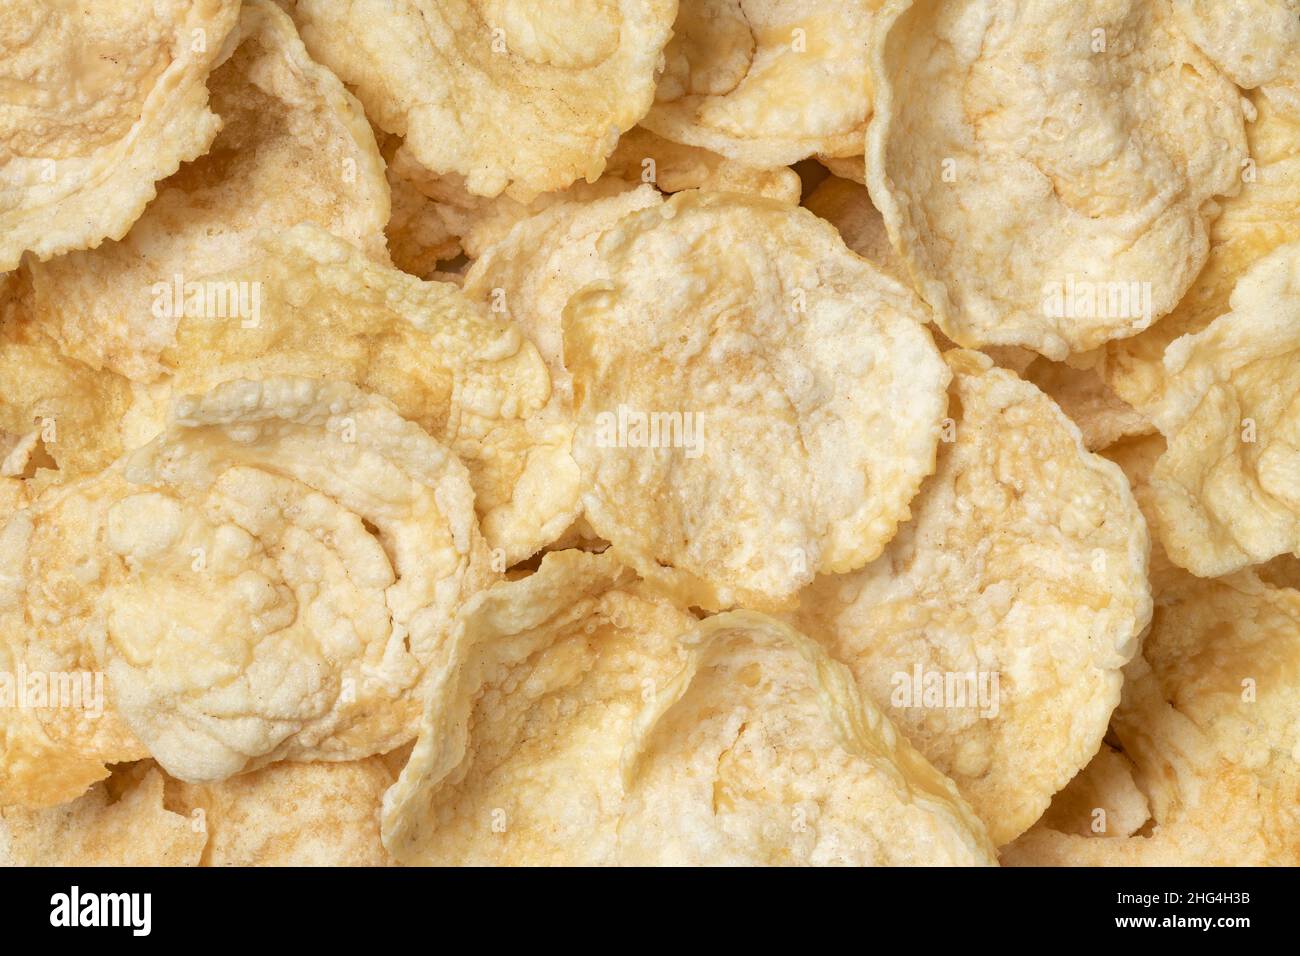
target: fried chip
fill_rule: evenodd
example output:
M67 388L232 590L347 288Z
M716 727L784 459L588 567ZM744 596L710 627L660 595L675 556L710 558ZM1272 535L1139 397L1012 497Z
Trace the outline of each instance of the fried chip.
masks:
M1252 264L1279 246L1300 239L1300 121L1277 108L1264 94L1254 93L1249 101L1256 118L1247 127L1251 158L1242 171L1240 193L1222 201L1223 210L1210 229L1210 254L1198 277L1171 314L1134 338L1108 343L1103 371L1108 383L1123 400L1150 416L1158 407L1165 393L1164 351L1176 338L1201 331L1229 308L1228 299L1236 282Z
M751 611L726 614L701 623L642 591L610 557L562 551L547 555L536 574L489 590L467 607L461 621L455 665L433 691L412 760L384 802L384 843L400 861L443 864L942 864L989 863L993 857L982 828L948 781L925 762L879 712L861 700L850 675L801 634Z
M493 197L481 197L470 194L456 177L440 177L430 174L399 149L390 165L390 173L402 179L431 201L450 235L456 237L460 249L469 259L477 259L489 247L503 238L518 223L560 204L575 203L592 203L636 189L637 182L615 175L603 175L592 183L580 181L562 190L541 194L525 202L504 194Z
M517 324L535 344L549 369L553 388L564 402L572 403L572 378L564 362L563 311L569 299L584 287L604 277L596 249L597 240L628 214L662 203L658 193L647 185L633 191L585 203L571 202L558 204L509 228L504 236L484 250L465 276L464 294Z
M1151 433L1155 430L1150 420L1116 395L1106 382L1096 364L1076 364L1073 359L1058 363L1040 356L1029 364L1021 375L1051 397L1080 429L1087 449L1097 452L1126 437Z
M813 155L846 156L860 155L872 101L868 62L869 41L880 0L836 0L813 4L798 0L689 0L682 2L665 55L666 65L655 93L655 103L642 125L669 140L703 148L757 167L784 166Z
M962 350L944 354L954 371L952 440L940 444L938 467L913 504L913 516L874 563L848 576L822 576L800 596L799 623L852 669L867 695L881 706L935 766L950 777L986 824L994 843L1001 846L1031 826L1059 791L1096 753L1120 694L1122 666L1134 655L1152 609L1147 581L1147 531L1127 482L1115 465L1087 452L1076 429L1042 393L977 353Z
M1290 112L1300 118L1300 2L1296 0L1173 0L1178 24L1201 50L1236 84L1247 90L1259 88Z
M385 231L392 261L400 269L421 278L432 278L440 262L454 259L461 253L461 243L437 204L427 198L406 181L395 181L390 177L392 212Z
M0 522L6 522L14 513L30 504L31 498L28 483L20 479L0 475Z
M1084 836L1128 837L1138 832L1150 818L1149 802L1135 782L1135 768L1126 755L1104 743L1094 758L1054 799L1038 825L1064 833L1072 833Z
M168 781L168 806L185 813L208 836L200 864L206 866L381 866L392 865L380 841L379 810L383 792L394 782L395 775L380 756L343 763L279 763L214 784L190 784Z
M105 239L120 239L155 195L155 184L207 150L221 125L209 107L206 82L237 19L239 0L163 0L143 5L104 0L52 4L44 0L6 0L0 18L0 188L0 273L14 268L27 249L43 260L71 250L93 248Z
M391 213L385 232L392 261L400 269L422 278L430 278L441 262L455 259L463 250L459 235L459 217L449 214L444 205L426 196L411 179L393 165L400 139L382 134L381 150L387 165L386 172L391 198Z
M289 18L269 0L245 2L231 56L211 75L211 101L225 123L210 152L160 185L158 196L123 240L32 267L37 319L57 337L64 351L93 367L107 366L135 380L150 381L164 372L157 355L170 344L179 316L200 298L220 311L223 304L200 279L250 262L258 253L252 238L263 231L278 232L308 220L357 245L378 262L388 263L383 231L391 210L383 163L360 105L330 72L309 58Z
M893 249L882 217L872 203L866 187L834 175L821 182L803 204L807 209L835 226L848 247L874 264L884 273L906 285L910 283L905 267Z
M877 266L881 271L905 285L911 282L905 265L893 248L882 216L872 203L868 190L861 184L833 176L821 181L803 204L810 211L834 225L849 248ZM999 366L1024 376L1028 368L1041 358L1036 353L1016 346L992 346L981 350ZM957 347L940 330L931 328L937 344L942 352ZM1107 415L1118 417L1118 411L1108 402L1104 407ZM1149 423L1144 427L1149 431L1152 427Z
M1165 452L1166 442L1158 432L1146 435L1127 437L1109 446L1101 452L1103 456L1119 465L1129 482L1150 534L1149 577L1154 594L1163 591L1181 576L1184 572L1170 561L1156 531L1156 508L1151 483L1151 477L1156 463Z
M854 182L865 186L865 156L856 155L844 157L818 156L818 161L828 169L834 176Z
M682 144L662 137L643 127L636 127L623 135L610 159L604 175L615 176L634 183L649 183L670 194L690 189L743 193L772 199L794 205L800 201L801 186L798 174L794 170L779 164L760 166L729 158L707 149Z
M1176 340L1165 353L1166 393L1153 419L1169 442L1152 475L1157 532L1172 561L1200 576L1214 578L1289 552L1300 556L1300 242L1278 248L1252 266L1236 285L1229 301L1231 310L1200 332Z
M197 866L206 839L202 832L192 827L190 819L164 808L164 775L152 768L138 781L123 781L124 793L114 799L108 783L97 784L85 795L66 805L42 810L0 807L0 866ZM122 771L135 777L132 767Z
M430 666L462 601L491 580L488 552L477 532L468 475L452 454L383 400L345 384L277 377L229 382L200 397L178 399L168 431L100 476L59 490L12 519L2 533L21 546L5 549L6 644L32 663L69 645L90 661L79 668L103 672L113 710L169 774L191 782L213 781L281 759L349 761L394 748L413 737Z
M573 452L583 472L585 513L594 531L643 576L673 590L682 603L715 610L739 604L758 609L786 608L815 574L854 570L876 557L908 513L908 503L933 465L949 374L924 327L925 310L910 292L846 249L832 227L803 210L736 194L686 193L623 218L594 245L600 279L569 299L563 314L564 363L573 377L578 423Z
M674 0L571 0L563 4L491 0L364 0L343 4L328 0L295 0L288 5L310 51L354 89L376 126L404 138L402 149L433 174L460 176L470 194L492 197L503 192L525 203L541 192L562 189L579 179L596 180L622 132L634 126L652 105L656 71L669 38L676 7Z
M414 421L457 454L469 468L484 534L492 548L502 550L501 568L527 557L560 535L578 513L578 471L569 454L573 425L568 413L553 407L551 384L541 356L516 327L468 301L455 285L424 281L369 260L351 245L305 224L259 246L254 264L210 280L214 285L258 288L260 313L252 319L186 316L176 331L176 344L162 355L178 393L197 392L233 378L284 374L351 381L394 402L402 416Z
M639 185L652 185L669 194L689 189L747 193L797 205L802 191L799 176L790 168L757 169L701 149L671 142L637 126L621 137L600 178L592 183L578 182L565 189L539 195L525 203L504 195L488 198L471 195L452 177L434 177L399 150L390 166L390 174L408 183L433 202L433 208L448 233L459 238L459 246L471 260L480 257L488 247L502 240L516 224L562 203L591 204L635 189Z
M28 478L36 488L98 471L112 462L123 451L123 421L133 402L129 383L109 371L96 371L64 355L31 315L31 290L20 273L11 283L11 300L0 303L0 476Z
M1300 860L1300 767L1295 706L1300 645L1300 591L1269 587L1248 570L1213 581L1187 576L1158 596L1155 616L1141 656L1127 667L1123 699L1114 716L1113 730L1136 769L1135 780L1150 802L1152 822L1141 834L1125 839L1093 839L1038 826L1004 851L1002 861L1013 865L1112 865L1177 866L1296 865Z
M1215 197L1236 192L1246 145L1238 91L1174 28L1168 3L1143 0L1095 0L1065 5L1047 0L899 0L880 14L873 57L877 109L867 136L868 187L918 288L947 336L962 346L1017 345L1031 348L1055 360L1140 331L1173 308L1205 262Z
M95 784L109 776L108 764L139 760L149 754L107 702L106 678L81 632L72 626L63 627L63 614L75 619L80 581L94 571L94 558L63 553L63 561L71 569L53 569L49 590L40 595L38 613L31 614L30 589L41 585L32 579L29 558L34 547L42 551L39 531L24 487L7 502L22 509L4 513L0 531L0 807L48 808L80 798ZM45 538L72 537L76 524L47 527ZM75 504L60 515L62 522L80 521L90 506L78 508Z

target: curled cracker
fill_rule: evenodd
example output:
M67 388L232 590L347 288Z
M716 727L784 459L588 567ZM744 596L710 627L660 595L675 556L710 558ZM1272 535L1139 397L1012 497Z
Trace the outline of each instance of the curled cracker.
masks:
M631 865L719 863L788 864L988 863L992 853L982 828L946 780L924 761L878 711L861 701L850 675L806 638L764 616L740 611L701 622L640 590L610 557L563 551L548 555L535 575L491 589L465 611L455 667L432 695L412 760L385 801L385 843L400 860L429 863Z
M572 424L567 412L553 404L550 378L538 351L515 326L469 301L453 283L426 282L366 258L350 244L306 223L259 245L256 262L210 279L217 284L259 289L259 309L255 319L187 315L177 329L176 344L162 355L176 393L201 391L228 380L282 374L351 381L394 402L402 416L418 424L458 455L469 469L485 538L500 553L500 569L524 559L560 535L578 512L578 473L570 455Z
M211 310L232 314L256 294L256 289L227 290L201 280L249 264L259 255L255 239L262 232L279 233L308 220L355 245L377 262L388 263L383 230L389 217L390 199L382 160L360 105L333 74L309 57L290 19L270 0L248 0L232 38L233 52L210 77L211 105L224 123L209 152L159 185L158 196L122 240L31 266L36 319L57 339L63 351L95 368L105 366L133 379L148 383L166 372L158 357L170 344L182 313Z
M360 0L343 5L330 0L297 0L289 5L309 50L355 90L377 127L404 137L403 149L432 174L460 176L470 194L492 197L504 192L525 203L538 194L564 188L579 179L596 180L620 133L634 126L651 106L656 71L677 10L673 0L569 0L565 3L514 3L503 0Z
M564 363L573 378L577 421L574 455L584 473L584 510L593 529L642 575L674 590L685 604L717 609L739 604L761 609L788 607L813 574L854 570L877 556L908 512L908 503L932 467L949 374L922 324L925 310L908 291L847 250L833 229L804 210L739 195L690 192L624 217L594 244L599 278L570 299L564 309Z
M872 57L877 107L867 137L868 186L920 294L931 305L942 331L961 346L1016 345L1031 348L1055 360L1140 331L1173 308L1206 259L1208 228L1218 210L1213 197L1234 193L1246 147L1238 91L1177 31L1166 0L1095 0L1067 5L1009 0L896 0L881 13Z
M197 866L207 838L200 829L193 827L190 819L164 806L164 777L157 769L139 770L134 765L118 772L112 780L96 784L88 793L62 806L36 810L11 807L0 809L0 866L75 867L114 866Z
M380 756L340 763L281 762L218 783L192 784L168 780L168 804L199 825L206 836L201 866L383 866L392 865L379 840L379 808L382 794L393 782L395 776Z
M235 26L240 4L235 0L173 0L139 5L105 0L55 5L43 0L9 0L0 13L0 83L6 91L0 102L0 273L14 268L25 250L44 260L71 250L93 248L106 238L119 240L155 196L155 183L204 152L220 128L220 119L209 109L206 79L224 54L227 37Z
M867 53L878 1L806 3L801 0L697 0L681 3L653 107L642 124L663 137L761 167L784 166L818 153L834 156L859 155L872 102Z
M1165 353L1166 393L1154 416L1169 445L1152 473L1156 528L1172 561L1202 577L1215 577L1288 553L1300 555L1300 242L1278 248L1253 266L1238 282L1229 301L1231 310L1200 332L1176 340Z
M1272 587L1248 571L1215 580L1197 579L1184 574L1157 596L1157 609L1142 654L1127 667L1123 697L1111 729L1135 768L1134 779L1150 803L1152 822L1135 836L1100 839L1060 831L1045 822L1002 851L1002 861L1011 865L1158 866L1296 865L1300 857L1300 818L1297 787L1296 662L1300 647L1300 590Z
M389 750L411 739L418 721L419 702L453 616L465 598L491 581L488 552L478 533L468 475L453 455L384 401L341 383L275 377L228 382L203 395L177 400L169 429L101 475L61 488L11 519L2 532L15 547L5 547L5 645L36 669L42 660L72 661L60 670L102 672L111 709L95 725L101 734L123 724L170 775L193 782L214 781L279 759L349 760ZM55 752L79 755L87 748L69 731Z
M1167 382L1163 362L1164 350L1178 337L1199 332L1229 309L1228 299L1238 279L1257 261L1281 245L1300 240L1300 114L1293 116L1273 103L1264 93L1257 91L1249 95L1247 133L1251 157L1241 168L1239 193L1221 200L1222 211L1210 228L1210 251L1202 269L1173 312L1137 336L1108 343L1102 371L1110 387L1126 402L1150 417L1163 400Z
M854 574L820 577L801 597L800 623L852 668L867 695L880 704L935 766L951 777L1001 846L1027 829L1098 749L1121 690L1121 668L1135 653L1152 608L1146 579L1148 532L1124 477L1115 465L1086 451L1077 430L1045 395L975 352L944 353L954 372L952 433L940 444L938 465L913 504L913 516L876 561Z

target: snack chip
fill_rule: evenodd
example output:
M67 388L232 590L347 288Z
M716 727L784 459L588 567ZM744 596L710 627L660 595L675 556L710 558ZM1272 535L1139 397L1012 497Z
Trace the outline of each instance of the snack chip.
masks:
M142 775L132 766L120 771L122 794L110 795L110 782L99 783L75 801L53 808L37 810L0 806L0 866L85 867L193 866L197 865L206 840L201 831L194 830L189 819L164 807L164 776L155 768Z
M691 189L722 192L735 192L764 197L794 205L799 203L801 188L798 173L782 164L751 165L696 146L686 145L660 136L639 125L622 135L603 175L617 177L632 183L650 183L669 194Z
M18 547L6 548L4 574L15 632L26 637L28 661L70 645L84 655L79 670L102 671L113 711L169 774L193 782L215 781L280 759L348 761L385 751L412 739L433 660L462 601L490 581L487 550L477 532L468 475L452 454L383 401L348 385L288 377L231 381L202 396L178 399L167 431L102 475L62 488L12 519L2 533Z
M1290 112L1300 118L1300 7L1295 0L1173 0L1178 25L1203 52L1237 85L1247 90L1259 88Z
M1116 395L1104 379L1095 353L1081 353L1061 363L1038 356L1021 374L1054 400L1081 431L1086 447L1092 451L1102 450L1126 437L1151 433L1155 429L1150 420Z
M450 213L444 205L425 195L415 182L394 165L401 139L380 133L381 151L387 165L386 172L391 198L391 213L385 231L391 260L400 269L421 278L430 278L442 262L456 259L462 251L460 215Z
M540 193L564 188L579 179L596 180L620 133L634 126L652 105L656 73L677 10L674 0L621 0L617 3L513 3L497 0L365 0L340 5L334 0L293 0L287 4L311 53L354 89L376 126L405 138L402 148L434 175L463 177L465 190L480 197L506 193L524 203Z
M1202 577L1220 576L1289 552L1300 555L1300 242L1278 248L1254 264L1238 282L1229 301L1231 309L1200 332L1176 340L1165 352L1166 392L1153 418L1168 440L1168 447L1152 474L1157 531L1172 561Z
M0 0L0 865L398 866L407 865L1300 865L1300 140L1300 0L34 0Z
M578 472L569 454L573 424L567 412L554 406L547 369L537 351L513 325L468 301L456 286L443 282L426 282L369 260L349 244L305 223L259 246L255 263L209 280L217 286L260 289L260 308L255 319L186 316L176 331L176 344L161 356L177 393L202 391L224 380L282 374L351 381L394 402L402 416L418 424L459 456L469 469L484 535L493 549L500 549L499 570L525 558L560 535L578 512Z
M872 203L866 187L834 175L820 183L803 204L807 209L835 226L848 247L872 263L883 272L905 285L909 283L906 268L893 249L882 216Z
M1246 148L1239 93L1173 26L1166 2L1095 0L1070 4L1000 0L896 0L879 15L872 66L877 108L867 136L868 186L919 292L934 310L937 323L954 342L967 347L1014 345L1029 347L1055 360L1140 331L1173 308L1207 258L1207 230L1217 210L1213 197L1234 193Z
M811 5L804 0L684 0L680 6L652 107L642 125L667 139L702 148L757 167L784 166L813 155L850 156L862 153L863 136L872 103L867 50L880 0L831 0Z
M487 247L466 274L463 289L466 296L514 322L536 346L549 369L553 388L564 403L572 405L572 378L564 362L563 311L569 299L586 286L604 277L596 247L597 241L624 217L636 211L661 205L661 196L650 186L642 186L632 191L593 201L560 203L511 227L505 235Z
M1136 784L1134 765L1123 752L1104 744L1088 765L1055 797L1038 825L1063 833L1072 833L1083 836L1131 837L1150 820L1150 806L1146 796Z
M948 781L927 764L875 709L862 701L850 675L805 637L763 615L737 611L700 622L643 591L608 555L564 552L548 554L536 574L492 588L468 606L461 620L454 665L432 694L411 762L384 801L384 838L391 853L403 862L450 864L971 864L992 862L992 852L982 828Z
M7 0L0 16L0 83L6 91L0 104L0 273L12 270L28 249L42 261L71 250L93 248L106 238L120 239L155 195L155 183L207 150L220 126L220 119L208 108L206 83L240 11L238 0L160 0L149 4L94 0L72 4L33 0Z
M384 231L391 205L381 158L361 108L336 77L309 58L289 18L269 0L247 0L231 43L238 45L210 79L211 104L225 123L207 155L183 168L159 187L158 195L124 239L32 266L36 317L57 339L65 352L96 368L104 365L138 381L151 381L164 372L157 357L170 343L182 312L215 312L241 321L238 310L255 302L256 290L242 287L229 291L204 281L209 275L238 268L258 256L254 236L310 221L361 248L372 260L387 264Z
M1154 494L1151 485L1151 478L1156 463L1166 450L1166 442L1158 432L1146 435L1127 437L1109 446L1101 452L1102 456L1118 464L1128 480L1148 528L1150 539L1149 577L1153 593L1160 593L1186 573L1171 562L1159 537Z
M342 763L311 763L281 762L216 783L196 784L167 781L168 806L184 814L207 834L201 862L204 866L382 866L392 865L380 841L379 808L383 792L393 783L395 776L380 756Z
M817 160L835 176L843 179L852 181L861 185L865 185L865 156L859 155L843 157L837 157L818 155Z
M395 175L432 201L435 213L448 233L459 238L459 246L470 259L478 259L489 247L503 239L516 224L560 204L578 203L591 204L635 189L640 185L651 185L668 194L693 189L754 194L797 206L802 191L798 174L786 167L767 169L750 167L699 148L686 146L666 140L639 126L623 134L596 182L577 182L563 190L541 194L525 203L504 195L488 198L471 195L452 180L432 175L399 150L390 164L390 177Z
M1300 651L1300 591L1270 587L1248 570L1213 581L1182 574L1178 583L1158 595L1156 614L1141 655L1127 667L1123 699L1114 716L1113 731L1135 768L1135 780L1150 803L1152 821L1141 836L1101 839L1060 832L1042 823L1002 852L1002 861L1014 865L1199 865L1203 866L1296 865L1300 860L1300 815L1297 729L1294 714L1298 672L1294 663Z
M490 197L475 196L464 189L463 184L431 174L399 149L390 164L390 173L404 180L430 201L450 234L456 237L460 249L468 259L477 259L491 246L502 239L518 223L560 204L575 203L593 203L636 189L636 182L612 174L609 170L594 182L579 181L562 190L540 194L525 203L506 194Z
M1223 210L1210 229L1210 255L1196 280L1172 313L1137 336L1107 344L1103 371L1108 383L1122 399L1149 416L1160 406L1166 385L1162 354L1178 337L1202 331L1212 321L1229 310L1228 299L1237 281L1251 265L1279 246L1300 239L1300 121L1277 108L1264 94L1256 92L1247 101L1254 120L1247 125L1251 159L1243 168L1241 192L1222 201Z
M835 226L850 249L867 259L883 272L905 285L910 285L906 267L892 246L883 218L873 204L865 186L833 176L820 182L804 203L805 207ZM981 350L1000 367L1008 369L1021 376L1040 358L1035 352L1015 346L991 346ZM935 341L942 352L957 347L941 331L932 327ZM1108 415L1119 415L1108 401L1104 407ZM1074 411L1084 411L1084 420L1088 420L1090 410L1076 407Z
M1122 666L1134 655L1151 612L1145 523L1117 466L1087 452L1077 430L1045 395L977 353L960 350L944 354L954 373L952 439L940 444L938 467L913 503L913 516L875 562L852 574L820 577L801 597L798 622L852 669L867 695L884 708L935 767L949 776L987 825L994 844L1003 845L1031 826L1058 792L1096 753L1120 693Z
M10 283L10 299L0 301L0 476L28 479L34 488L98 471L113 461L123 450L123 420L133 402L129 383L109 371L96 371L62 354L43 326L31 316L31 290L20 273Z
M623 218L595 243L599 279L567 301L563 317L564 362L573 379L578 423L573 453L583 472L583 506L590 524L639 574L672 590L684 604L715 610L740 604L760 610L787 607L815 574L854 570L877 556L908 512L908 503L933 464L949 374L924 328L924 308L908 291L847 250L833 229L804 210L741 195L688 192Z
M139 760L149 754L107 702L106 679L85 640L73 627L61 627L59 613L76 616L78 579L94 569L94 561L64 553L65 568L57 570L46 579L51 588L39 598L46 606L46 615L30 613L28 558L38 531L25 487L10 495L0 528L0 768L0 807L50 808L82 797L92 785L109 777L109 764ZM75 502L60 515L63 520L82 521L94 503ZM6 479L7 488L24 485L15 479ZM58 537L58 527L46 536Z

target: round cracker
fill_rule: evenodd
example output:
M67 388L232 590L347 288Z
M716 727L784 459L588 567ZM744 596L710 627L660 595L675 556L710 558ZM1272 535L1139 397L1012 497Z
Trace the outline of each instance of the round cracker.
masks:
M1122 666L1133 656L1152 609L1147 580L1147 529L1126 480L1116 465L1087 452L1078 431L1048 397L980 354L961 350L944 353L954 372L952 440L940 444L938 467L913 503L914 516L874 563L851 575L821 577L801 597L800 622L851 667L868 695L882 706L935 766L950 776L986 824L999 846L1031 827L1052 798L1096 753L1120 694Z
M284 374L351 381L393 402L404 417L418 424L458 455L469 469L485 538L498 554L500 569L526 558L559 536L579 512L578 470L570 455L572 423L566 408L553 401L552 385L540 354L517 327L471 302L451 282L426 282L368 259L350 244L306 223L258 244L255 262L209 279L215 285L256 291L258 313L249 320L219 315L185 315L177 329L175 345L161 355L176 393L193 393L236 378Z
M761 609L787 606L814 574L850 571L875 558L908 513L908 503L933 465L949 374L923 324L927 314L911 293L845 248L835 230L806 211L736 194L679 193L666 203L624 217L594 245L602 277L570 299L564 311L564 362L574 382L577 426L573 453L583 471L585 512L593 529L642 575L672 589L684 603L714 609L742 605Z
M621 133L639 122L653 101L655 77L676 11L674 0L569 0L565 3L512 3L501 0L361 0L343 5L331 0L295 0L289 5L309 50L355 90L377 127L404 137L403 149L432 174L460 176L470 194L490 197L505 192L524 203L543 192L561 189L580 179L596 180Z
M130 384L109 370L95 370L63 354L43 323L33 315L31 289L23 273L15 273L9 283L10 301L0 300L0 476L22 478L34 491L58 481L72 479L106 468L124 449L124 419L133 403Z
M478 533L467 472L452 454L382 400L345 384L279 377L234 381L177 402L168 431L95 479L61 488L8 523L5 536L21 534L22 548L6 549L6 644L34 669L63 650L80 665L57 670L102 672L114 715L171 775L190 781L210 781L281 759L351 760L392 749L413 737L430 669L461 601L491 580L487 549Z
M1064 833L1073 833L1082 836L1131 837L1150 820L1150 806L1146 796L1136 783L1134 763L1122 752L1104 743L1095 757L1054 799L1038 825Z
M1206 55L1236 84L1247 90L1260 89L1300 119L1300 4L1295 0L1173 0L1178 24Z
M1093 451L1103 450L1123 438L1152 433L1156 428L1147 417L1119 398L1106 382L1098 366L1068 362L1055 362L1038 356L1021 374L1054 400L1081 431L1086 447Z
M834 225L849 248L875 265L884 273L904 284L910 283L905 267L893 249L882 217L872 203L866 186L833 175L820 183L804 203L805 208Z
M392 864L380 841L378 810L383 793L396 778L381 756L338 763L281 762L213 784L191 784L167 780L168 807L186 815L206 836L200 866L307 866L388 866Z
M599 179L591 183L580 181L562 190L542 194L525 203L504 195L488 198L471 195L458 177L439 177L428 173L404 151L398 149L390 165L390 175L410 184L429 199L442 225L459 239L460 246L469 259L479 259L491 245L502 240L516 224L560 204L575 203L594 205L603 199L634 190L639 185L653 186L668 194L690 189L750 193L797 205L801 194L800 176L790 168L755 168L702 149L671 142L639 126L622 134ZM528 259L527 249L520 256Z
M1174 28L1167 0L1095 0L1067 5L1039 0L896 0L881 15L873 55L877 107L867 137L868 186L918 290L934 310L942 331L961 346L1012 345L1029 347L1055 360L1140 331L1173 308L1206 259L1215 196L1234 193L1246 148L1238 91Z
M158 195L124 239L32 266L35 316L58 341L63 351L96 368L105 366L138 381L149 382L166 373L158 355L170 345L182 308L185 284L253 262L260 253L254 240L260 233L280 233L301 222L312 222L357 246L376 262L388 264L383 231L391 210L382 159L360 105L335 76L309 57L290 19L271 0L249 0L230 41L235 49L209 80L212 107L224 123L208 154L189 164L159 186Z
M1109 385L1125 401L1146 415L1154 413L1163 399L1166 383L1163 356L1167 346L1179 337L1199 332L1229 309L1228 299L1236 282L1253 263L1281 245L1300 240L1300 120L1279 109L1265 94L1256 91L1246 100L1252 120L1246 125L1251 157L1241 172L1241 191L1221 201L1222 210L1210 230L1210 253L1201 271L1174 311L1135 337L1108 343L1102 371Z
M88 793L64 805L40 810L11 807L0 808L0 865L52 867L197 866L207 837L186 817L164 803L165 777L153 766L130 765L119 770L112 780L96 784Z
M566 404L572 404L572 379L564 363L563 310L570 297L603 274L595 242L627 214L662 203L659 194L646 184L632 191L588 202L565 202L516 223L484 251L466 274L463 291L471 299L514 322L533 342L547 364L555 390Z

